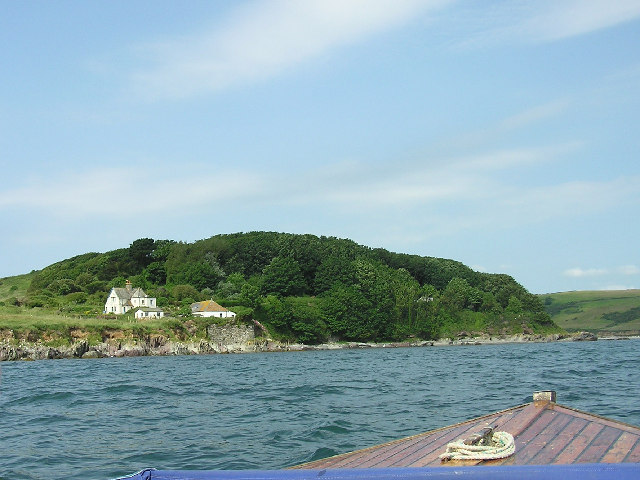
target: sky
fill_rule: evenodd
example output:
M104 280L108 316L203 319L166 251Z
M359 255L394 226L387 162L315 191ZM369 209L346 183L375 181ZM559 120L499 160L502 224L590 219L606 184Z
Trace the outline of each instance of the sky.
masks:
M26 273L79 254L120 249L143 237L190 242L223 233L270 231L333 236L396 252L455 259L478 271L509 274L533 293L640 288L640 0L303 0L91 0L0 0L0 277Z

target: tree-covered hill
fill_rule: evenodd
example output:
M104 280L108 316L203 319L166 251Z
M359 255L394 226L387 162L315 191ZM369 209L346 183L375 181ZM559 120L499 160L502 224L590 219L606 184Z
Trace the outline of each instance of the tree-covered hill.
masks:
M103 253L89 253L53 264L34 274L25 296L9 298L3 302L76 314L99 315L111 286L123 286L127 279L158 299L158 305L174 315L189 315L191 302L211 298L239 313L239 319L259 321L275 338L316 344L328 339L374 341L453 336L462 331L494 334L529 333L547 333L560 330L545 312L542 302L508 275L479 273L454 260L395 253L382 249L373 249L345 239L269 232L251 232L221 235L190 243L145 238L134 241L129 247Z

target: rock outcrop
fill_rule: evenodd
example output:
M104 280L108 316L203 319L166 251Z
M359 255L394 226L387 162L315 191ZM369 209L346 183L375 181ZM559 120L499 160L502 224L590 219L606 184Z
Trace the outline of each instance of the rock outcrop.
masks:
M168 338L161 334L150 335L142 339L126 339L118 335L110 335L97 344L90 344L86 339L80 338L68 346L48 346L41 342L24 339L19 341L6 339L0 339L0 361L53 359L70 358L93 358L116 357L189 355L236 353L349 349L380 348L421 347L459 345L470 345L566 341L590 341L597 340L597 336L586 331L571 335L547 335L525 334L490 336L486 334L479 335L475 333L462 335L455 339L442 339L435 341L392 342L386 343L338 342L316 345L309 345L280 342L257 335L254 326L238 323L233 323L222 326L216 325L207 328L207 338L181 341Z
M598 340L598 338L594 333L588 332L578 332L572 336L572 340L575 341L594 341Z

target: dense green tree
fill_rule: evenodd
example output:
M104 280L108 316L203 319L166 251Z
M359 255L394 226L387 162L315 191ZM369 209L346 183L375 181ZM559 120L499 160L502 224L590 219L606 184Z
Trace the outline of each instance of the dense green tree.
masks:
M76 284L73 280L67 279L58 279L60 280L55 280L49 284L48 289L52 292L58 295L67 295L73 293L82 291L82 287Z
M177 285L172 288L171 293L172 297L177 301L180 302L186 299L191 299L195 300L199 299L199 292L193 286L189 285Z
M262 273L262 283L261 290L264 295L269 294L274 294L282 296L291 296L302 295L306 289L306 285L298 262L289 257L275 257L264 269Z
M293 319L293 315L290 307L282 298L275 295L268 295L260 302L257 313L262 322L273 327L280 332L289 332Z
M332 254L323 259L315 272L314 285L314 292L318 295L329 290L337 283L341 283L344 285L351 285L355 283L355 270L352 261L349 257L341 255L334 255Z
M323 296L323 307L327 319L327 323L332 333L341 338L348 340L368 339L372 337L372 333L368 328L368 315L371 308L371 304L364 295L360 289L353 285L347 286L339 283L333 286L332 289Z
M138 269L141 269L145 267L153 261L152 254L155 248L155 241L150 238L142 238L134 241L129 248L129 254Z
M238 299L244 305L254 308L257 306L260 298L260 291L259 278L254 276L241 286L240 293Z
M460 310L466 308L470 305L470 300L472 289L466 280L458 277L455 277L450 280L442 294L442 300L444 304L454 310Z
M159 261L155 261L148 264L143 273L145 277L149 282L157 285L161 285L166 283L166 269L164 263Z
M225 298L230 299L237 298L240 294L242 290L242 286L246 283L246 281L243 275L239 273L235 273L228 275L225 281L219 283L218 288L220 295Z
M220 235L190 243L142 238L133 242L129 247L104 253L89 253L55 263L34 274L26 299L19 302L52 308L56 306L71 308L66 296L81 292L87 294L83 308L101 310L105 296L111 287L123 287L127 278L157 298L159 305L188 308L190 302L212 296L267 324L283 338L312 342L321 341L330 335L349 340L381 340L410 337L433 338L440 334L453 335L462 329L480 329L490 325L501 329L505 311L537 332L554 327L544 309L543 303L508 275L479 273L454 260L394 253L383 249L372 249L345 239L266 232L250 232Z
M291 309L292 317L290 329L295 339L300 342L307 344L317 344L326 341L327 337L327 327L321 307L321 303L318 299L309 297L290 297L285 300Z
M223 278L223 273L218 266L218 268L205 261L185 264L181 270L173 273L171 280L172 282L191 285L198 291L208 287L213 289L217 288L218 284Z

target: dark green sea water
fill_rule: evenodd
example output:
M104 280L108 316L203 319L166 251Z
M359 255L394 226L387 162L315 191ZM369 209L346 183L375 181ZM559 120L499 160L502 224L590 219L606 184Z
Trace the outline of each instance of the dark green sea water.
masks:
M0 364L0 479L109 479L150 467L166 469L275 469L411 435L530 401L533 390L556 389L559 403L640 426L640 340L577 343L526 344L227 355L7 362Z

